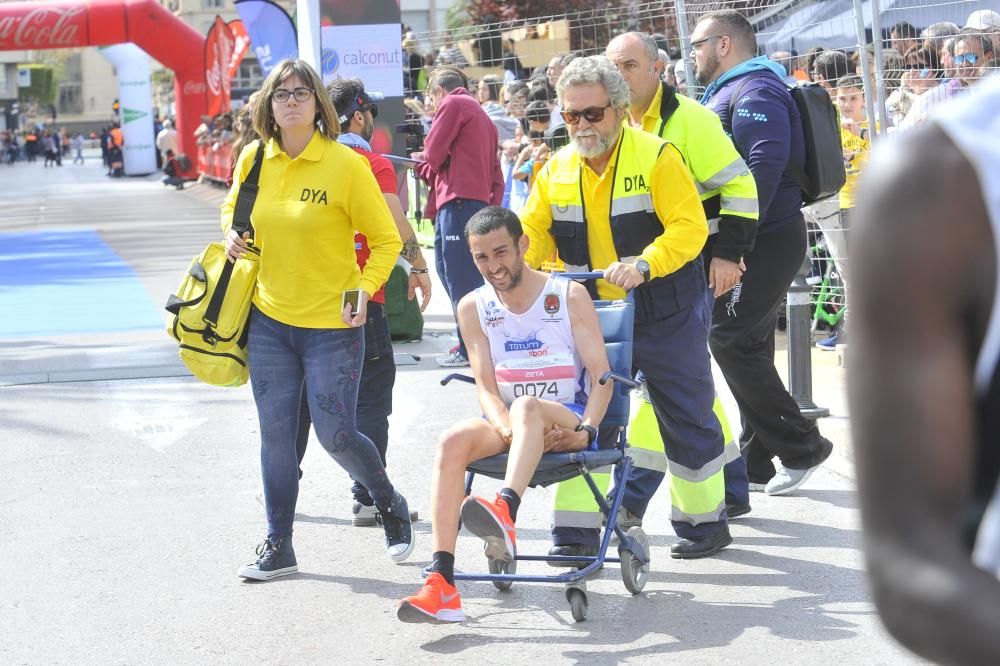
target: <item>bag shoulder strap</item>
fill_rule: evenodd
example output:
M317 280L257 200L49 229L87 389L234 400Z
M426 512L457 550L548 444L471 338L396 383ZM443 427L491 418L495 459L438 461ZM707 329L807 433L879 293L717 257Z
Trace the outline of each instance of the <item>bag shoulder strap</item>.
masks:
M743 89L753 80L766 78L766 74L762 76L749 76L744 78L735 89L734 94L729 98L728 112L730 123L730 131L732 132L735 105L742 95ZM806 165L802 163L789 161L786 167L786 169L800 185L808 182L808 178L806 170ZM782 84L791 96L794 88L782 80ZM793 96L793 104L796 104ZM745 160L749 156L743 156ZM735 138L733 142L735 146Z
M250 218L258 192L258 184L263 159L264 143L262 139L258 146L252 167L246 179L241 183L234 212L232 228L241 235L246 231L253 233ZM212 326L217 325L218 320L234 267L234 263L227 260L224 265L202 320ZM205 335L212 335L206 329Z
M240 186L234 211L232 227L241 235L247 231L252 231L250 217L257 197L259 177L263 160L264 142L260 140L250 172Z

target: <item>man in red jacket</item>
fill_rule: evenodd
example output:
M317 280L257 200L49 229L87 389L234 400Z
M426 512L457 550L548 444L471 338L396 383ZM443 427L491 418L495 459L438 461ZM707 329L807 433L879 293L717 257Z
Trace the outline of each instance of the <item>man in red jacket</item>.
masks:
M501 205L505 183L500 169L497 129L476 99L466 88L466 80L459 69L442 66L434 71L428 84L427 96L435 108L433 124L426 138L424 152L412 155L421 162L416 171L432 187L437 207L435 222L435 250L436 270L455 309L463 296L482 285L483 280L472 259L465 237L465 226L473 214L489 205ZM459 348L437 362L444 367L463 367L469 365L467 353L459 333Z

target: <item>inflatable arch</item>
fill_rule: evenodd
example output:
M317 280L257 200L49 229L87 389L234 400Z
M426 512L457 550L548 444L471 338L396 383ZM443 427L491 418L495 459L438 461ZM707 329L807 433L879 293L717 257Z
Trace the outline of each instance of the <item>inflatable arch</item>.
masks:
M132 42L174 72L178 141L180 150L195 159L197 149L193 132L208 109L206 77L204 58L205 38L162 6L157 0L77 0L0 3L0 50L39 50L111 45Z

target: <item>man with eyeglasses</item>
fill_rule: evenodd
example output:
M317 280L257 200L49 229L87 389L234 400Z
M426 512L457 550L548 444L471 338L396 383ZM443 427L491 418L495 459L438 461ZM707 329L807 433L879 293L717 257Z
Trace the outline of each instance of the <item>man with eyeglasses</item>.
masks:
M900 129L908 129L924 122L930 117L932 110L949 99L966 93L983 79L988 72L987 63L995 57L993 43L989 35L976 28L964 28L959 32L954 45L953 64L954 78L921 95L914 104L910 112L900 125Z
M670 548L673 558L695 558L713 555L732 542L728 527L722 469L717 463L724 458L724 439L713 410L715 394L707 346L709 310L705 275L700 255L708 235L708 224L696 187L677 150L656 135L626 125L630 92L621 74L605 56L591 56L573 60L558 79L556 91L572 142L554 154L538 175L520 217L530 241L525 261L537 268L557 250L568 272L603 270L605 278L587 286L593 297L623 299L627 290L634 290L636 308L633 365L643 377L669 463L679 480L671 487L673 528L682 539ZM557 485L555 523L563 527L554 534L554 554L579 554L574 549L596 545L595 529L601 526L601 516L592 499L585 505L570 485ZM607 490L608 474L597 473L594 479ZM645 449L633 447L633 459L641 458ZM632 509L642 514L646 502L638 502Z
M722 370L739 407L743 429L740 442L752 490L762 490L771 495L788 494L798 489L832 452L833 444L821 435L815 422L804 417L783 383L774 365L775 328L778 310L791 281L802 266L806 253L806 227L802 211L801 187L793 174L795 165L805 163L805 139L799 112L784 83L785 68L757 54L756 37L748 20L734 10L705 13L692 32L691 39L696 78L706 89L701 102L718 114L756 180L760 215L752 250L743 257L746 267L739 287L716 301L709 340L712 354ZM773 458L781 460L776 469Z

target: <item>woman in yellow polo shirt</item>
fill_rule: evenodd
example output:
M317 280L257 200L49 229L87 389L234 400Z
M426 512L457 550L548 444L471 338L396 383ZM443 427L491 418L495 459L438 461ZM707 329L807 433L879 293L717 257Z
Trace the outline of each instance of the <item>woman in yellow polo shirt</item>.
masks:
M387 279L402 245L391 215L365 158L335 141L340 129L336 113L316 72L302 60L287 60L278 64L264 82L253 116L254 126L265 146L257 199L252 213L253 243L260 251L260 269L250 317L248 347L250 378L260 423L262 476L268 527L267 538L257 549L258 560L239 569L239 576L263 581L297 571L291 536L298 490L298 467L295 443L301 397L305 393L319 442L342 467L368 488L383 518L386 548L393 561L403 561L413 550L413 537L406 500L391 485L375 445L357 430L355 418L358 385L364 354L363 330L368 299ZM243 150L236 164L234 183L222 207L222 224L231 261L247 252L249 233L242 238L230 228L239 185L249 173L260 141L253 142ZM363 271L357 265L354 241L355 229L367 237L371 253ZM360 290L356 312L342 300L347 290Z

